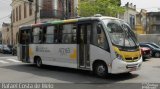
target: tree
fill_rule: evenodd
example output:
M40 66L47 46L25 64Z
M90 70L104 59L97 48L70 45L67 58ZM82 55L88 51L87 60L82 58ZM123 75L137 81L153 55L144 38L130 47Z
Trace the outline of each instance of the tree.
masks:
M123 13L124 11L123 7L120 7L121 1L122 0L81 0L79 6L79 12L80 16L85 16L83 17L88 16L93 16L95 14L100 14L110 16L115 16L120 13Z

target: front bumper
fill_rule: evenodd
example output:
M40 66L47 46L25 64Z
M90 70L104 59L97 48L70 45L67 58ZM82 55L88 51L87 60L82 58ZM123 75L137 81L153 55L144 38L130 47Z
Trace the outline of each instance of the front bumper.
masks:
M139 70L142 64L142 57L136 62L127 62L120 60L116 58L114 61L113 59L111 72L113 74L125 73L133 71Z

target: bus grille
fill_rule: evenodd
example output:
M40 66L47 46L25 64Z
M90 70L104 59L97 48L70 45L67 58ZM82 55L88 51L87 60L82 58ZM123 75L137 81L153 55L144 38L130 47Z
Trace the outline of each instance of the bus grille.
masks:
M125 58L127 62L128 61L134 61L138 60L139 57L133 57L131 58Z

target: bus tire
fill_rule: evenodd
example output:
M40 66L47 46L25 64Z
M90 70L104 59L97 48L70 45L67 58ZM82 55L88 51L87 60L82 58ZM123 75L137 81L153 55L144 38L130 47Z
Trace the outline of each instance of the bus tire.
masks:
M42 67L42 61L40 57L36 57L36 65L39 69L40 68Z
M93 67L93 70L95 74L99 77L104 78L106 78L108 74L108 69L105 63L103 62L97 62L99 63L95 63Z

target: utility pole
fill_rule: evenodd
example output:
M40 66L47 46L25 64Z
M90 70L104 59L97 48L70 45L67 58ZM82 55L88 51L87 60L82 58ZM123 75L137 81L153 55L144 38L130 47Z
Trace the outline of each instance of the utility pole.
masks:
M62 9L63 19L66 19L65 9L64 2L65 4L65 0L60 0L62 7Z
M35 25L37 23L37 19L38 7L38 0L35 0ZM30 2L28 3L33 3L33 0L27 0Z
M13 19L12 15L14 14L11 14L11 39L10 37L11 41L11 45L13 46Z

